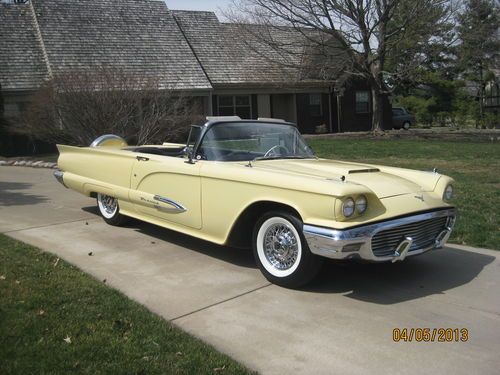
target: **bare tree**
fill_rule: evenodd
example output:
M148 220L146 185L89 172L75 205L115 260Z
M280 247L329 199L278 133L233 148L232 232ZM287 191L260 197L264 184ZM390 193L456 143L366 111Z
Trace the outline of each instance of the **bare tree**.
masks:
M388 81L395 85L399 79L408 79L411 71L419 66L426 57L426 49L441 42L442 33L448 29L447 25L452 12L451 0L233 0L233 8L225 16L232 21L238 23L261 42L279 51L286 51L290 56L296 54L296 48L273 37L274 30L292 29L306 40L308 46L305 50L313 55L298 59L288 59L288 63L299 60L300 64L314 62L313 70L322 73L323 79L333 79L328 73L341 69L347 78L354 76L365 80L370 84L372 95L372 118L373 130L381 131L383 118L382 103L384 96L390 93L393 86L389 86ZM331 61L338 63L338 59L327 58L336 54L342 54L343 67L318 67L320 57L326 56L323 60L327 64ZM392 69L388 71L388 60ZM397 47L404 44L404 49Z
M181 93L173 87L163 87L154 79L127 74L121 71L100 69L92 72L88 71L59 75L48 82L33 96L30 105L12 130L49 142L62 142L78 145L87 145L100 135L110 133L119 135L131 142L142 144L175 139L188 128L189 124L200 119L202 111L200 102Z

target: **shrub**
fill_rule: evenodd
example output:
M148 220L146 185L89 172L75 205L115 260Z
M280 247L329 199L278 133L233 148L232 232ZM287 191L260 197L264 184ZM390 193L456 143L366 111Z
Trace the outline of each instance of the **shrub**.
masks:
M94 139L103 134L115 134L121 136L131 143L142 144L176 140L191 123L199 121L202 107L200 101L183 95L173 87L163 87L155 80L144 77L132 76L119 71L100 70L95 72L84 72L60 75L48 82L33 96L30 104L13 130L19 133L28 134L38 139L50 142L61 142L77 145L89 145Z

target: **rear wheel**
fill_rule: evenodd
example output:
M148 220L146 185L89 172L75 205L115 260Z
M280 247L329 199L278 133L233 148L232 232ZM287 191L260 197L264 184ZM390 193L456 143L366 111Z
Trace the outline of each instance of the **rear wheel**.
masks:
M118 226L124 225L128 221L128 217L124 216L119 213L119 207L118 200L113 197L99 193L97 196L97 203L100 213L103 218L105 222L111 225Z
M279 211L267 213L258 220L254 229L253 238L253 246L254 256L261 271L268 280L273 283L285 287L292 288L296 288L304 285L311 281L317 274L321 266L323 259L320 257L311 253L302 232L302 222L295 216L284 212Z

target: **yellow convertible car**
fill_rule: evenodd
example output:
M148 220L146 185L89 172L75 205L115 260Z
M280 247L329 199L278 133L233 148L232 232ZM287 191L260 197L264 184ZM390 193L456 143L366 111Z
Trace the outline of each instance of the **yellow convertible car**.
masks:
M257 264L266 278L276 284L288 287L298 287L307 283L316 275L324 258L343 259L359 259L376 262L398 261L443 246L449 237L456 218L455 208L450 204L453 194L452 179L433 171L421 171L317 158L293 124L271 119L243 120L236 118L212 118L202 126L192 126L187 145L166 143L161 145L128 146L119 136L105 135L95 140L90 147L58 146L60 154L55 176L63 185L87 196L96 197L99 211L106 222L112 225L122 225L128 216L216 243L237 247L252 247Z

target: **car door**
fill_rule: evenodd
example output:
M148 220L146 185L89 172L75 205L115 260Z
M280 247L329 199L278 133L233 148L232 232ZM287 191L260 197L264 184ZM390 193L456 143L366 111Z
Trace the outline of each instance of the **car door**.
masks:
M132 169L131 180L130 199L139 213L158 219L194 228L200 229L202 224L201 217L201 194L200 167L199 163L191 164L182 158L139 153Z
M402 125L404 117L404 111L398 108L393 108L392 111L392 119L393 127L398 128L400 128Z

